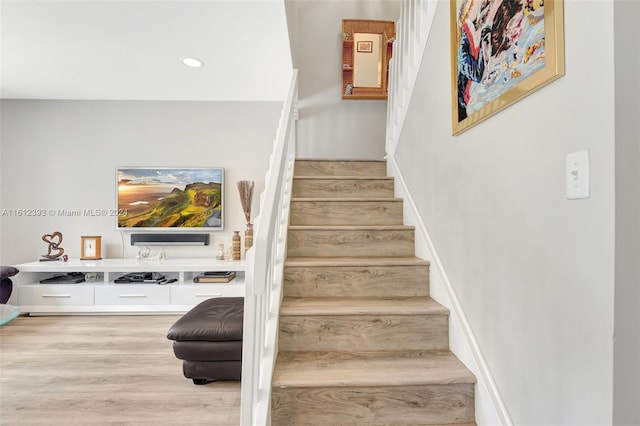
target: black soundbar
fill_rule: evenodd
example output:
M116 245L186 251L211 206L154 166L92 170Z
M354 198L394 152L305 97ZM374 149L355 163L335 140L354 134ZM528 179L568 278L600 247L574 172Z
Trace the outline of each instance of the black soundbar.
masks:
M210 238L210 234L196 234L188 233L180 234L158 233L152 234L131 234L131 246L138 246L180 245L197 246L202 246L209 245Z

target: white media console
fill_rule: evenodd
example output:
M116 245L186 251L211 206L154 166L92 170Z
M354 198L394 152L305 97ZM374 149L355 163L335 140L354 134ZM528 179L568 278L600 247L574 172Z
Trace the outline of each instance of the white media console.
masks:
M244 277L245 261L223 261L212 259L196 259L190 258L155 261L128 259L77 260L60 261L32 262L15 265L20 271L15 280L17 293L17 303L22 313L39 314L128 313L184 313L205 299L216 297L243 297L245 292ZM168 284L144 283L114 283L114 279L131 272L156 272L176 281ZM41 284L40 280L61 274L67 274L73 272L92 273L97 275L95 281L72 284ZM236 271L236 278L227 283L194 283L193 278L204 271Z

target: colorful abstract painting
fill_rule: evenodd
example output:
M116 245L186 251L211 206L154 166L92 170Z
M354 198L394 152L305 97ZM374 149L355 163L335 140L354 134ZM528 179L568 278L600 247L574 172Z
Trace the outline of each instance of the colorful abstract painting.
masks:
M451 0L452 97L453 135L457 134L469 128L564 74L564 59L562 17L562 0Z

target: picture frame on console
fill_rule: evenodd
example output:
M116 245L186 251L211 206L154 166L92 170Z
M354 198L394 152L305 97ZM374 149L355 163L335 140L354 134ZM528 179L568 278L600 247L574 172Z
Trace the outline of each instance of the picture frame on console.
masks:
M225 205L224 188L224 168L220 167L117 167L116 172L116 200L118 212L116 226L118 231L170 232L207 232L224 230Z

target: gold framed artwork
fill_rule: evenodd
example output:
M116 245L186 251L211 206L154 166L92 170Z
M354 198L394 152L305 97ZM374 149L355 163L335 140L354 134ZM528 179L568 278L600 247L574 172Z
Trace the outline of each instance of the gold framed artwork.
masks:
M452 95L452 134L458 135L551 82L564 75L564 47L563 0L450 0Z

